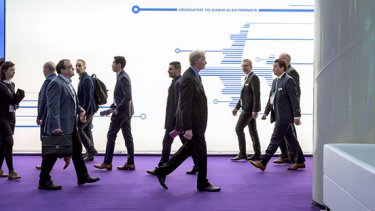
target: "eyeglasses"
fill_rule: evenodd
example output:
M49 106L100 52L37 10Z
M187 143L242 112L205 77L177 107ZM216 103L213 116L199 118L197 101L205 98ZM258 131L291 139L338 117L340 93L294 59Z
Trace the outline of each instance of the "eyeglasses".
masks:
M240 65L243 67L247 67L251 65L249 65Z

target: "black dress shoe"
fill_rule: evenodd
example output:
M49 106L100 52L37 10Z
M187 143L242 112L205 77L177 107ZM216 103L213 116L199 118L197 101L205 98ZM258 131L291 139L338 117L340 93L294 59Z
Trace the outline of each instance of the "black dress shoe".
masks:
M63 187L62 186L55 184L51 181L50 181L46 183L39 183L38 189L43 190L59 190Z
M88 152L86 152L82 154L82 158L84 158L88 156Z
M92 154L88 154L82 159L86 162L95 160L94 159L94 155Z
M194 167L190 170L186 172L186 174L193 175L197 174L198 172L198 168L196 166L192 166Z
M155 169L151 170L147 170L147 173L152 175L156 175L155 170Z
M168 189L167 185L165 184L166 176L159 175L155 174L156 175L161 186L166 190Z
M233 161L244 160L246 160L246 155L244 155L238 154L238 155L230 159Z
M202 188L200 187L196 188L199 190L197 191L204 192L220 192L221 190L221 188L217 186L215 186L209 183L208 186Z
M78 179L78 185L82 185L86 183L94 183L100 180L100 178L93 178L89 176L86 177Z
M261 156L257 155L250 155L252 156L248 156L246 160L253 160L253 161L257 160L261 160Z

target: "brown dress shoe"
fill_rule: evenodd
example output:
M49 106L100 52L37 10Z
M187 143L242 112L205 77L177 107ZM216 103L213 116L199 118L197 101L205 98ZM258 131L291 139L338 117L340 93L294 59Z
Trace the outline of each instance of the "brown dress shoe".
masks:
M288 167L287 170L296 170L305 168L305 163L297 163L293 165Z
M112 170L112 164L108 164L102 163L100 164L95 164L94 167L100 169Z
M280 156L280 157L277 158L279 159L274 160L273 163L278 164L286 163L290 163L290 159L287 157Z
M266 166L261 163L261 161L255 161L249 160L249 163L253 165L255 167L263 171L266 169Z
M118 166L117 169L120 170L135 170L135 165L134 164L130 164L126 163L122 166Z

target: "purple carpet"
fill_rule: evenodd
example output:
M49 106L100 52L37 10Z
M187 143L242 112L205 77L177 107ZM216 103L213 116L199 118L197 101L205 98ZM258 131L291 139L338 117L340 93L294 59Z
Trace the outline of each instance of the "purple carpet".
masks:
M136 170L131 172L117 170L115 166L124 164L126 156L114 156L114 169L110 171L94 169L93 164L103 162L103 156L97 156L94 162L87 163L90 175L102 179L97 183L78 186L73 165L69 166L67 170L62 170L63 161L59 159L55 166L52 175L54 182L63 186L62 190L58 191L37 190L39 171L34 168L40 163L40 156L14 156L15 169L23 178L18 181L11 181L6 178L0 178L0 210L126 210L194 210L198 211L207 210L213 211L222 210L286 211L319 211L320 209L312 205L312 157L306 157L306 170L296 171L286 171L287 164L277 165L270 162L265 172L256 169L247 162L236 162L230 161L230 157L220 156L209 156L208 161L208 177L212 183L221 187L222 191L218 193L203 193L196 191L196 176L186 175L185 171L192 167L191 157L174 172L168 176L166 182L170 189L164 190L159 184L156 177L147 174L146 170L153 169L159 160L159 156L135 156ZM2 169L8 172L5 163Z

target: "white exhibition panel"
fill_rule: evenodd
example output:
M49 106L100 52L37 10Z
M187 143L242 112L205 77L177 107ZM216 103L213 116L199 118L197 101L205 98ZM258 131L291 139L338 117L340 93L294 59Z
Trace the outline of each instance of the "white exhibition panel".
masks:
M157 1L145 0L134 1L114 0L36 0L30 1L12 0L6 2L6 58L16 63L16 74L14 78L17 87L26 90L26 97L17 113L17 124L14 148L14 152L40 152L39 129L35 123L37 94L43 82L42 65L48 60L57 63L60 59L69 58L74 64L77 59L84 59L87 64L87 73L95 74L108 85L109 95L113 94L115 75L110 68L115 55L123 55L128 60L125 70L130 74L135 110L132 126L136 153L157 153L161 151L167 90L171 80L168 76L167 70L169 62L176 60L180 61L184 70L188 68L188 55L190 51L197 49L205 50L208 63L205 70L201 72L208 100L209 117L206 138L209 153L233 153L238 151L238 143L235 128L238 117L233 117L231 111L239 96L244 76L240 68L242 58L250 58L253 62L253 70L260 77L261 87L261 101L262 113L266 104L273 76L272 71L273 60L283 51L292 54L292 64L300 74L301 90L302 125L297 127L298 137L304 153L312 153L313 70L314 24L314 1L288 0L258 0L250 1L234 0L228 1L206 0L175 1L161 0ZM109 117L95 116L93 132L96 148L101 152L105 151L106 135L110 121ZM258 118L257 124L263 152L268 145L274 126L270 124L269 120L263 121ZM122 135L119 132L116 147L117 152L125 151ZM245 128L249 154L252 150L250 136ZM74 85L78 85L78 75L72 77ZM173 146L174 151L181 145L178 139Z
M374 199L375 191L375 162L374 158L375 150L375 144L326 144L324 147L323 170L323 199L325 204L333 211L350 211L354 210L359 211L364 211L375 210L375 203Z

